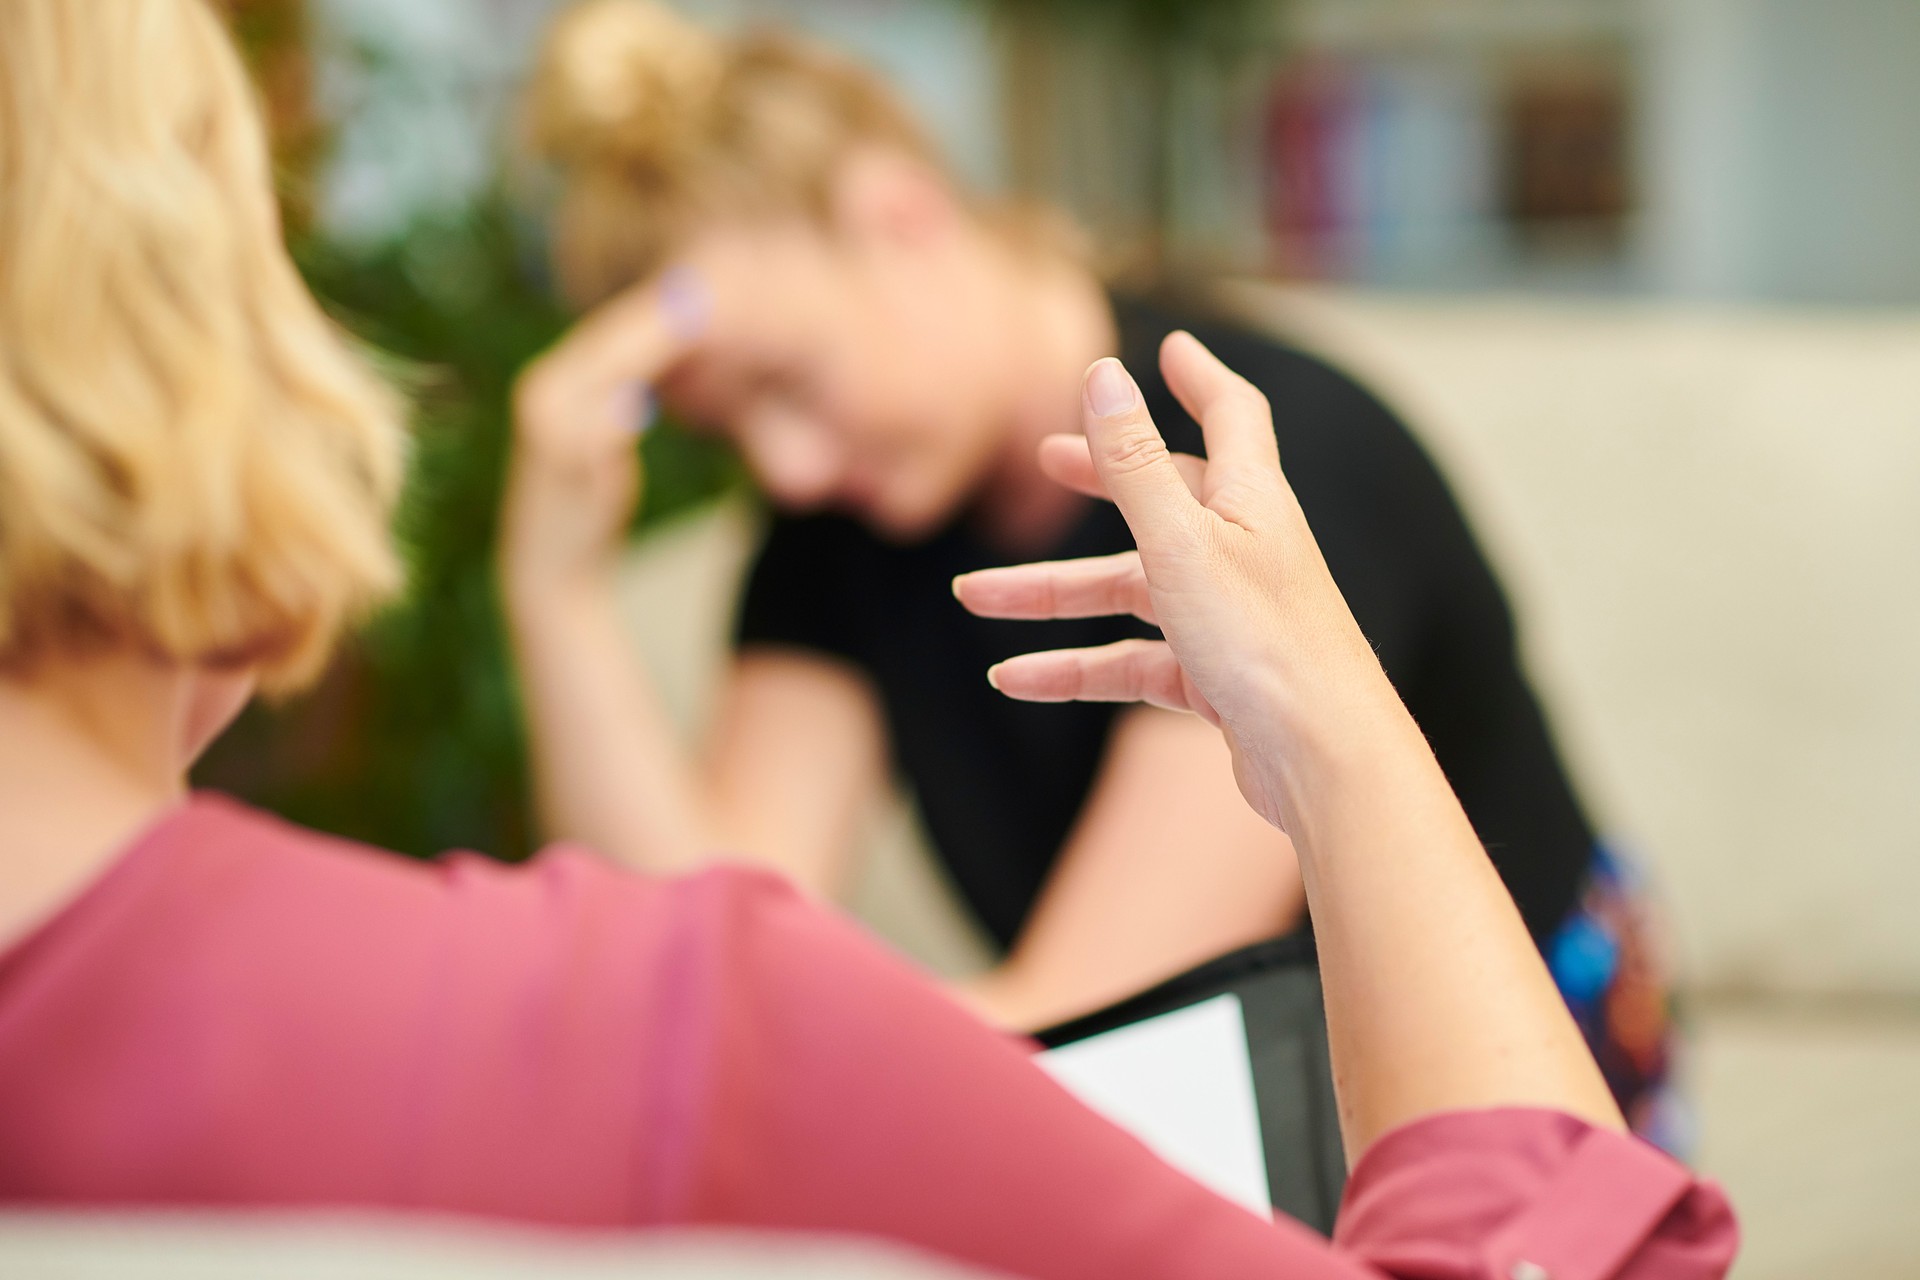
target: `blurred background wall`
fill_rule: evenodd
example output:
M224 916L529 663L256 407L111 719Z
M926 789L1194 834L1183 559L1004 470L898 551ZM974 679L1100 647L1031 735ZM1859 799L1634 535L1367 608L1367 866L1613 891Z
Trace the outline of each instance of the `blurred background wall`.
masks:
M1920 151L1911 140L1920 109L1920 7L1903 0L939 0L686 0L684 8L721 23L776 21L805 28L890 70L967 176L984 187L1041 194L1070 206L1117 256L1146 245L1175 263L1419 289L1537 288L1721 299L1873 303L1920 302L1920 260L1910 241L1920 202ZM505 102L553 0L313 0L323 109L336 126L322 214L329 229L358 240L393 235L421 213L456 208L494 181Z
M1920 1173L1920 635L1920 4L1912 0L684 0L714 23L789 22L861 54L888 72L976 185L1065 205L1122 278L1221 286L1223 304L1354 366L1402 406L1456 485L1519 603L1527 654L1586 794L1609 829L1653 864L1671 904L1694 1024L1705 1163L1730 1181L1750 1220L1749 1277L1920 1275L1920 1230L1907 1213ZM204 777L308 820L420 854L463 844L517 857L537 842L487 561L512 372L565 324L547 296L538 216L505 180L512 92L554 0L231 0L273 105L299 255L311 281L348 324L395 358L420 400L417 465L402 524L416 585L310 700L250 717L210 761ZM730 459L668 430L648 437L650 499L627 581L636 642L661 671L689 734L697 733L758 514ZM903 947L950 971L983 956L914 846L910 804L875 815L876 869L858 893L860 910Z

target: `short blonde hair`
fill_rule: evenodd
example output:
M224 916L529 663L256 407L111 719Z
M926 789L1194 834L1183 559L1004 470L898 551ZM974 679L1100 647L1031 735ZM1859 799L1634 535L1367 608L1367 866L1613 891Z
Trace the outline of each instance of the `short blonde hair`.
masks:
M563 185L554 234L555 267L563 293L576 305L586 305L656 271L692 231L719 222L800 215L821 222L830 216L834 180L843 159L860 146L888 146L946 174L939 152L889 87L867 68L784 32L759 29L734 38L713 33L651 0L585 0L564 11L548 33L526 95L526 127L532 150L556 170Z
M233 45L205 0L0 0L0 667L19 671L52 654L127 644L182 663L256 664L268 689L294 687L320 669L343 627L397 586L400 576L387 525L403 472L401 415L396 398L358 359L306 290L282 244L260 114Z

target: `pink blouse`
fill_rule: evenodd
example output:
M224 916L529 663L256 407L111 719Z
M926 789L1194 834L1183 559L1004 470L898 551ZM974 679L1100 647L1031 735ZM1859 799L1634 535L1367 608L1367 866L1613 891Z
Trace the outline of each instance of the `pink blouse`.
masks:
M1358 1166L1332 1243L1287 1220L1269 1222L1210 1194L1074 1101L1028 1061L1026 1047L990 1032L862 935L765 875L727 868L676 881L646 880L579 852L555 851L520 869L462 855L422 865L293 828L221 798L200 796L157 823L72 905L0 956L0 1202L49 1206L348 1206L439 1211L596 1228L714 1224L881 1236L1027 1277L1398 1277L1423 1280L1675 1280L1724 1274L1737 1234L1723 1194L1649 1148L1552 1112L1508 1111L1431 1118L1383 1138Z

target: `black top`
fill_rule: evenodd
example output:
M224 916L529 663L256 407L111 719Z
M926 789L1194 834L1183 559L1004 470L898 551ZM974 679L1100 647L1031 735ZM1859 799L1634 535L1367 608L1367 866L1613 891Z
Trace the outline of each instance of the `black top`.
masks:
M1132 303L1119 303L1122 355L1173 449L1203 453L1200 433L1158 374L1158 341L1174 327L1185 326L1271 399L1283 464L1347 602L1427 737L1537 939L1546 936L1573 907L1593 838L1517 660L1512 619L1504 596L1437 469L1397 418L1355 382L1320 361L1248 331ZM986 684L986 668L1015 654L1156 633L1129 618L1014 623L974 618L956 603L949 584L958 573L1014 562L1110 554L1133 546L1116 508L1096 502L1055 545L1011 559L980 540L968 515L916 546L888 543L850 519L830 514L777 518L750 580L738 628L739 643L799 646L852 662L872 680L884 704L894 760L914 789L934 848L981 922L1003 947L1016 938L1091 789L1120 707L1103 704L1029 704L1006 699Z

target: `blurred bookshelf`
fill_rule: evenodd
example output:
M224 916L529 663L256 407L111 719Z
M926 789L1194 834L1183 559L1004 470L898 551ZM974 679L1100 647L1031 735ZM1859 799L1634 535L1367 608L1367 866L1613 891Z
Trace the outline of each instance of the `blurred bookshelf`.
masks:
M1400 289L1590 292L1736 300L1920 304L1920 153L1911 124L1920 114L1920 2L1914 0L670 0L721 27L769 22L796 26L872 62L909 98L972 185L1061 204L1087 226L1111 263L1168 275L1255 273ZM557 0L307 0L322 48L372 51L377 57L323 56L315 78L335 139L317 206L321 223L353 239L399 235L421 211L443 212L485 192L493 176L513 86Z
M1067 205L1122 259L1144 256L1164 277L1230 271L1395 289L1540 291L1825 303L1920 304L1920 153L1911 124L1920 114L1920 4L1912 0L1273 0L1235 5L1232 36L1163 29L1144 41L1072 0L999 4L1024 15L999 45L1008 186Z
M1568 0L1564 3L1422 3L1415 0L1297 0L1286 14L1286 55L1272 75L1263 121L1267 271L1285 276L1406 288L1480 287L1549 284L1604 289L1626 288L1633 274L1635 70L1646 33L1638 5L1616 0Z
M1067 205L1119 262L1147 259L1162 276L1229 271L1406 287L1478 287L1544 280L1606 290L1626 287L1634 272L1636 68L1647 34L1642 5L1631 0L1279 0L1225 6L1211 22L1148 31L1062 3L1001 3L1003 101L1011 188Z

